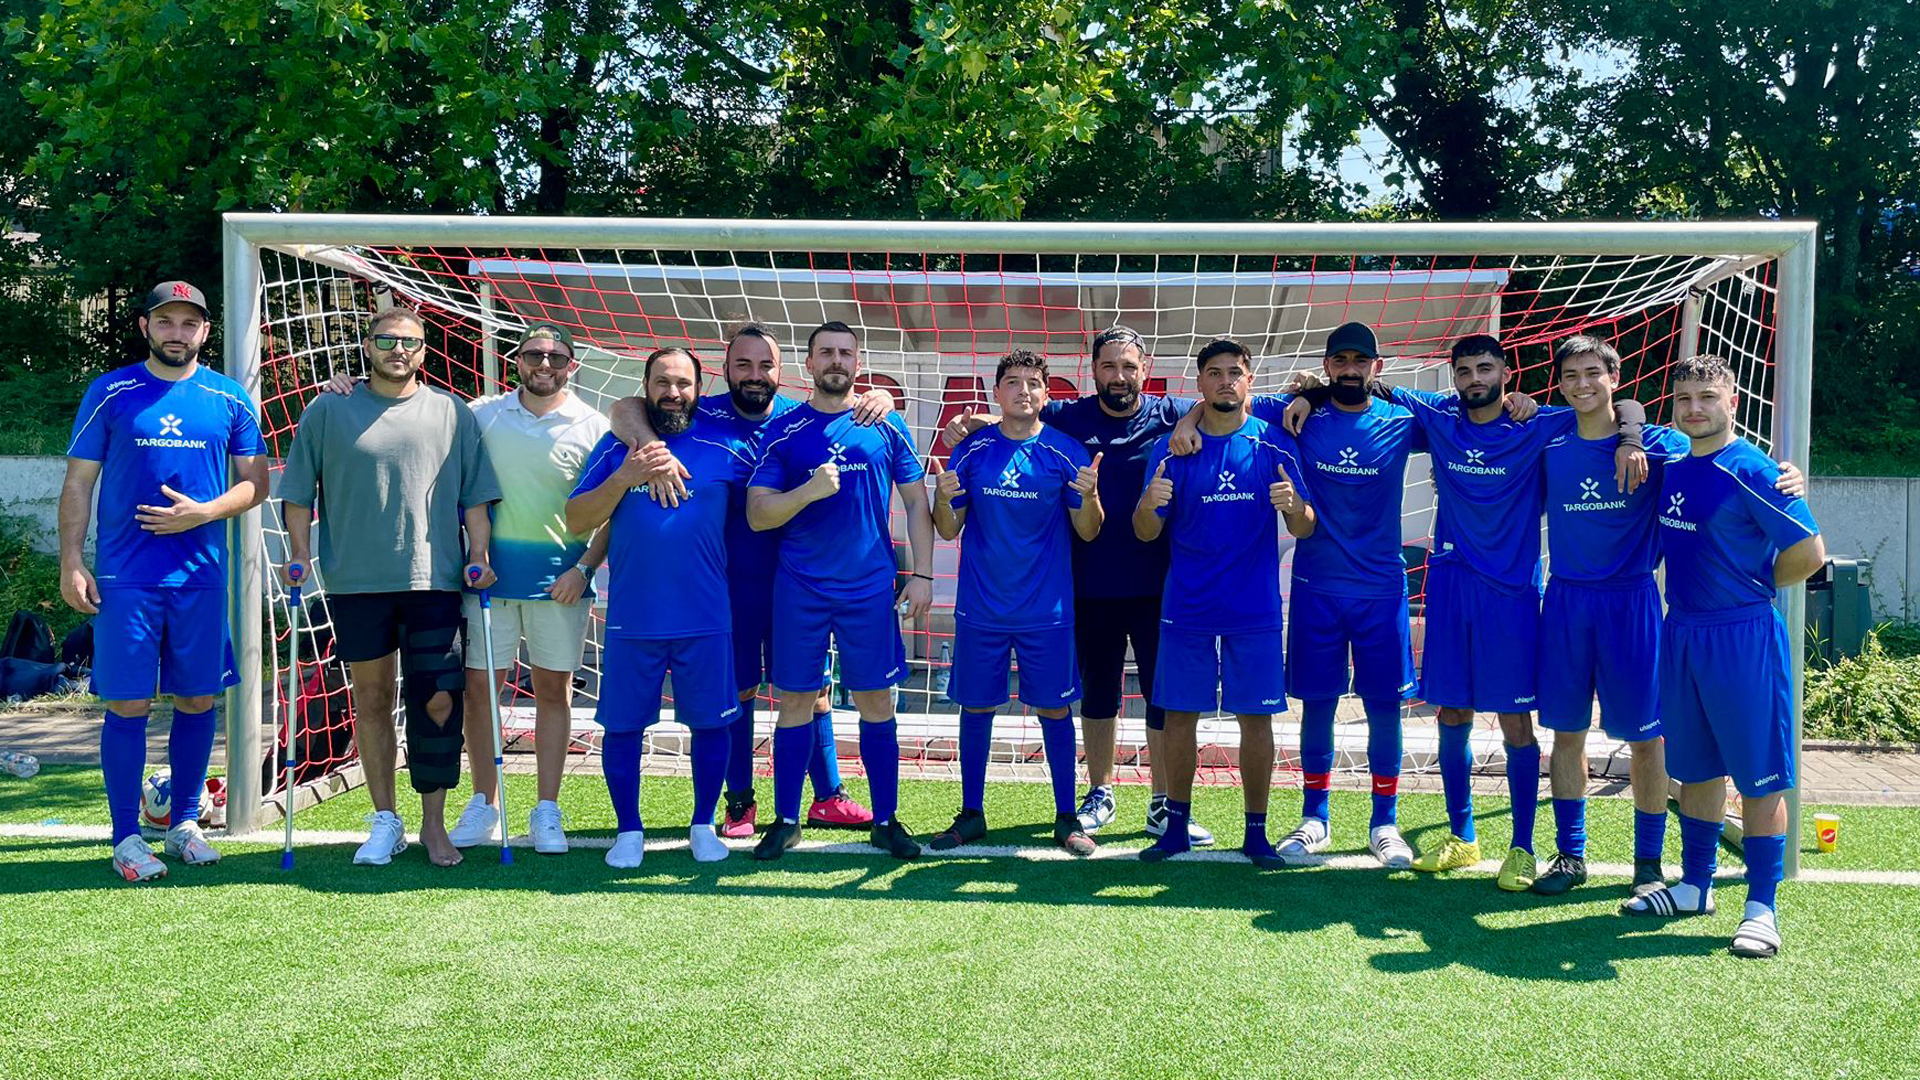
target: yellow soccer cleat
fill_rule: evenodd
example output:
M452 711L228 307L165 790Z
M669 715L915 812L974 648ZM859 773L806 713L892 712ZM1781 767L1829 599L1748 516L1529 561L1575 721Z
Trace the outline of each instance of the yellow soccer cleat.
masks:
M1424 851L1412 864L1413 870L1425 872L1441 872L1473 866L1481 860L1481 852L1477 841L1469 841L1450 834L1446 840L1438 846Z
M1537 871L1536 859L1533 853L1517 847L1512 847L1504 858L1497 882L1499 889L1511 892L1528 891L1534 883Z

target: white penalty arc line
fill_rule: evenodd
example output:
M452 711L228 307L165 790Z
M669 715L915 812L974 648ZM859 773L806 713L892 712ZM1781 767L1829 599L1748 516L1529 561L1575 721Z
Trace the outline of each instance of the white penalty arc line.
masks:
M1082 860L1057 847L974 844L947 852L924 851L923 860L1014 859L1032 862L1077 862ZM1920 871L1886 871L1803 868L1797 880L1809 883L1920 887ZM104 847L109 837L101 826L46 824L0 825L0 837L98 840ZM802 840L791 851L806 854L877 857L882 853L866 842ZM1308 856L1297 869L1382 870L1371 854L1344 854L1331 856ZM296 847L360 844L366 839L366 833L341 830L295 830ZM1233 850L1202 850L1175 856L1170 862L1247 864L1245 857ZM1630 879L1634 871L1632 864L1589 862L1590 876ZM209 830L209 837L278 846L282 833L260 830L244 837L227 837L222 830ZM648 852L686 850L690 842L675 829L674 835L647 839ZM607 850L614 844L611 836L569 837L570 850ZM1139 847L1102 846L1090 857L1095 860L1138 859ZM1484 860L1462 871L1493 876L1501 869L1499 860ZM1723 866L1717 870L1716 878L1738 880L1744 876L1744 868ZM735 853L748 854L756 840L723 841ZM510 836L509 845L516 849L532 849L530 836ZM479 849L494 847L491 836ZM417 835L409 835L409 843L418 843Z

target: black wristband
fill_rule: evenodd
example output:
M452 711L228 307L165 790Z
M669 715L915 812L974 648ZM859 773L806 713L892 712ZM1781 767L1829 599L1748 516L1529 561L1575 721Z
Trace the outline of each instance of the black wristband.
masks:
M914 573L910 576L931 582L935 580L932 576L918 573Z

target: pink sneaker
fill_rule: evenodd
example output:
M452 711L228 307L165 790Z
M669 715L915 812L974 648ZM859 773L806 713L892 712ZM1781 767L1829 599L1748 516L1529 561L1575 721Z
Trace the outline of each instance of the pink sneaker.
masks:
M842 790L837 790L828 797L814 801L807 812L807 824L813 826L860 828L870 827L874 820L870 810L849 798Z
M735 839L751 838L754 834L757 814L757 803L750 799L736 802L730 798L726 803L724 819L717 831L721 838Z

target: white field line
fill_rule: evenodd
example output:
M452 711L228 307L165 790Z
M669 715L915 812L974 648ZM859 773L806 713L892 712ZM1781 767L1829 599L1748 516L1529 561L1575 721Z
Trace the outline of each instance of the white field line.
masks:
M1035 862L1072 862L1078 859L1055 846L970 845L948 854L925 852L923 859L1017 859ZM1920 887L1920 871L1880 871L1833 869L1802 869L1798 881L1817 883ZM108 837L104 826L14 824L0 826L0 837L60 839L98 839L104 847ZM865 842L804 840L792 850L803 854L878 856L877 850ZM365 832L332 830L295 830L296 846L357 845L366 839ZM1380 869L1372 855L1309 856L1302 868L1322 866L1340 870ZM1244 857L1231 850L1197 850L1174 858L1174 862L1245 863ZM1632 864L1589 862L1587 871L1594 877L1631 879ZM647 840L649 852L685 850L689 843L677 828L667 836ZM1101 846L1092 859L1137 859L1139 847ZM568 844L575 849L602 850L612 847L612 837L571 837ZM248 843L279 843L284 835L276 830L260 830L243 838ZM1484 860L1472 867L1471 872L1492 876L1500 870L1499 860ZM1718 878L1738 880L1744 875L1744 868L1721 866L1716 874ZM734 851L744 855L751 850L754 840L723 841ZM517 849L531 849L530 837L522 835L510 837L509 845ZM210 830L209 837L232 839L221 830ZM491 840L480 849L492 848Z

